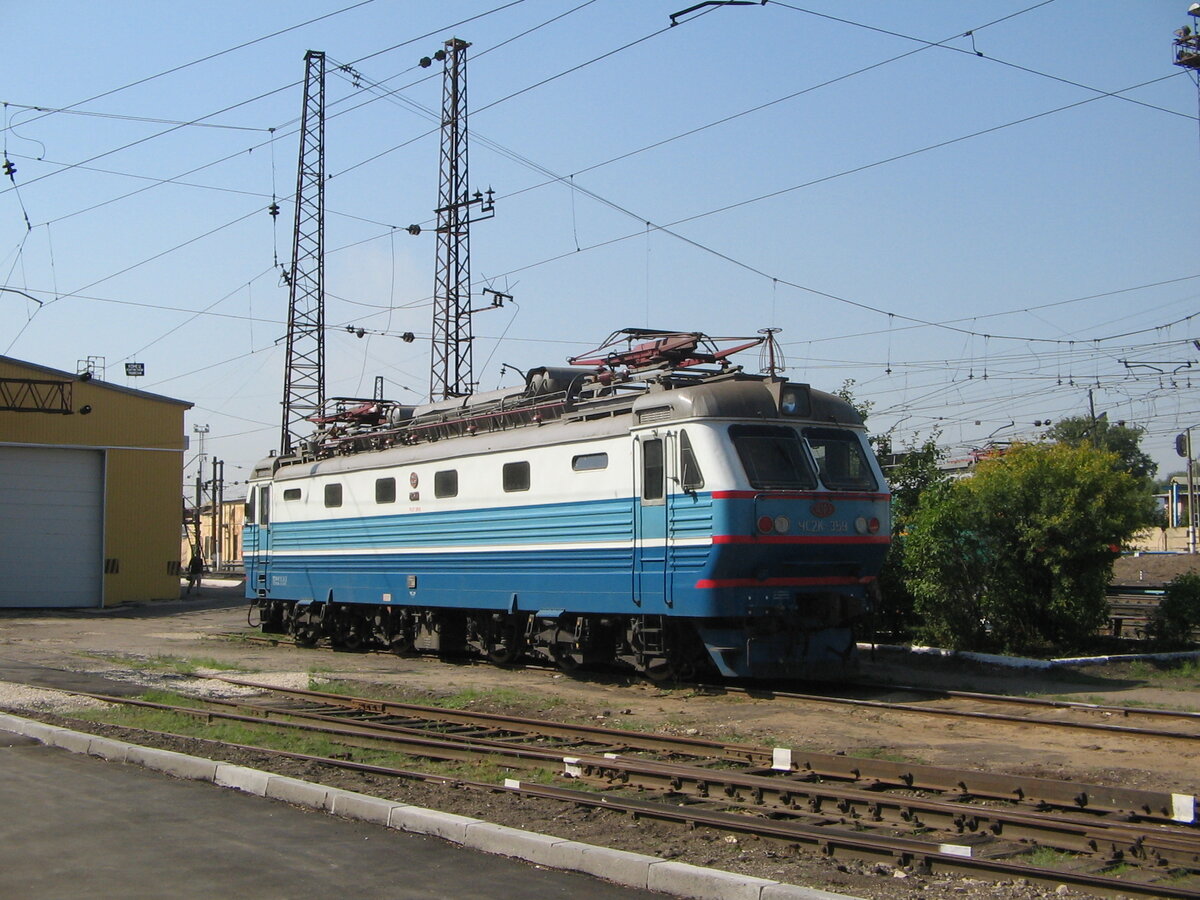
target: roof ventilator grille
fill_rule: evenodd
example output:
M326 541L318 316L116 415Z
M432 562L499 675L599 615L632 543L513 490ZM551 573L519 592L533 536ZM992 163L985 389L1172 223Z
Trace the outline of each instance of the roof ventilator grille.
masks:
M666 421L672 417L673 411L672 407L668 406L661 406L638 411L638 422L641 424Z

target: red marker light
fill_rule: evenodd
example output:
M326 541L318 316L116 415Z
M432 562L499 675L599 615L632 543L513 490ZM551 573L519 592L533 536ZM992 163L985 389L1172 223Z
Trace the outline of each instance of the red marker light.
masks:
M869 533L874 534L878 532L880 527L880 523L879 519L875 517L871 517L868 521L867 525Z
M774 526L773 520L770 516L764 515L758 518L757 527L760 532L766 534L771 533Z

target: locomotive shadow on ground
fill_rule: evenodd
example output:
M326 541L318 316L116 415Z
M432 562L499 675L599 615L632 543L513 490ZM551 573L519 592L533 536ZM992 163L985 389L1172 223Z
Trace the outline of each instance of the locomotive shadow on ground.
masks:
M1115 673L1111 675L1095 674L1064 666L1047 669L1015 669L962 658L940 658L894 651L876 656L864 653L858 685L899 692L907 685L935 690L942 689L1013 695L1068 694L1091 690L1119 691L1147 687L1146 679ZM925 677L932 682L926 686Z

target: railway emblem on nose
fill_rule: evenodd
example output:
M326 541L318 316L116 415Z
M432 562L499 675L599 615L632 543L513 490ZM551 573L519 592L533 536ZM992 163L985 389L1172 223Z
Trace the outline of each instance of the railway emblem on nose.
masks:
M831 515L835 510L835 505L831 502L822 500L814 502L809 509L812 515L819 518L825 518Z

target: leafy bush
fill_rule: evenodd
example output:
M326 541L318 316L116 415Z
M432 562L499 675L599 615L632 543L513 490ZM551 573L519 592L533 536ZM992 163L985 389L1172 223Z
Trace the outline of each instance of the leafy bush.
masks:
M1177 644L1190 644L1193 629L1200 628L1200 574L1192 571L1178 576L1166 585L1164 597L1149 622L1148 631L1151 638L1162 643Z
M1114 466L1115 456L1095 448L1060 445L1018 445L1002 457L979 464L975 476L923 492L904 545L907 580L927 638L955 649L997 649L1023 651L1051 644L1061 648L1083 645L1105 621L1108 612L1105 591L1115 556L1113 550L1145 524L1153 502L1140 480Z

